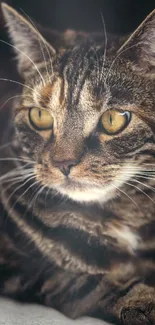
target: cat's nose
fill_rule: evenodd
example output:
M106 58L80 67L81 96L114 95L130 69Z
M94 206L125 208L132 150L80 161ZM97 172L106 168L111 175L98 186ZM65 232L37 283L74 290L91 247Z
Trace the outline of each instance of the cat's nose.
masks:
M78 161L79 160L68 160L58 161L54 160L53 163L55 167L59 168L62 173L66 176L68 176L72 167L76 165L77 165Z

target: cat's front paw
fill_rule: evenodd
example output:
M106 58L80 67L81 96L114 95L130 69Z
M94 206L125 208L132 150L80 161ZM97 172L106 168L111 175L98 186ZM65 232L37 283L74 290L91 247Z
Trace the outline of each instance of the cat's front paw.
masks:
M125 306L122 308L121 315L121 319L122 325L155 325L155 301L151 302L150 302L145 299L146 300L140 300L132 304L129 305L131 306Z

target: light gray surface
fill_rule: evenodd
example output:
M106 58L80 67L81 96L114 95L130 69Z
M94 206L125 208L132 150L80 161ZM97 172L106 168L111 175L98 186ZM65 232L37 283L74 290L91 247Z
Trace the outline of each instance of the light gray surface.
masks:
M44 307L36 305L30 305L18 304L14 302L4 299L0 299L0 325L74 325L72 324L79 325L110 325L105 322L87 317L76 320L71 320L64 316L58 312L49 308Z

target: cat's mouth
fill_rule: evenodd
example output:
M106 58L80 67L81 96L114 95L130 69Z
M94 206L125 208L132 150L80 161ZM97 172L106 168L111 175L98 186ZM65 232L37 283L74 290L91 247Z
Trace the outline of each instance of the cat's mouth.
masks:
M81 192L83 190L87 190L88 188L88 187L92 189L93 187L94 189L94 185L90 182L85 182L82 180L83 181L77 180L72 179L68 177L64 180L64 181L62 185L60 186L64 188L64 189L77 190L77 189L80 190L81 188ZM99 186L95 185L95 187L99 188Z
M131 178L131 165L125 165L124 168L121 168L121 173L117 173L116 177L112 177L108 179L106 176L104 179L97 180L90 177L86 177L84 173L80 175L74 171L74 173L70 173L70 175L64 177L59 171L58 169L52 170L51 174L42 168L42 165L37 165L37 173L36 171L37 179L44 185L54 190L58 193L75 201L80 202L89 202L87 203L93 202L104 203L108 201L117 197L120 192L119 191L120 187L127 181ZM133 174L137 171L134 167ZM130 166L129 172L125 172L129 169Z
M73 180L69 178L66 178L63 183L56 188L61 194L67 196L71 199L75 201L82 202L106 202L116 196L116 192L111 184L107 185L103 187L95 185L91 183Z

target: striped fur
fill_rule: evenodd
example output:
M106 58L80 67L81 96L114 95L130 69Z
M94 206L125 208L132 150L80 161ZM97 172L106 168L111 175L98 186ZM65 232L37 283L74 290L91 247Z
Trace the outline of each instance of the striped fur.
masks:
M4 13L15 49L18 53L18 67L25 80L22 92L13 104L11 122L2 138L0 166L1 175L0 180L0 294L22 301L37 302L56 308L71 318L88 315L109 320L115 324L134 325L155 324L155 283L154 279L155 265L155 219L155 185L155 110L154 56L155 16L154 12L148 17L131 37L123 45L123 39L109 36L106 51L103 42L103 35L90 35L68 31L60 36L60 43L49 45L34 27L10 7L3 5ZM101 131L99 122L103 112L111 108L132 111L132 119L127 128L119 134L110 136ZM37 131L29 124L29 107L42 107L52 114L54 121L53 130ZM77 162L67 177L56 167L54 161L73 160Z

